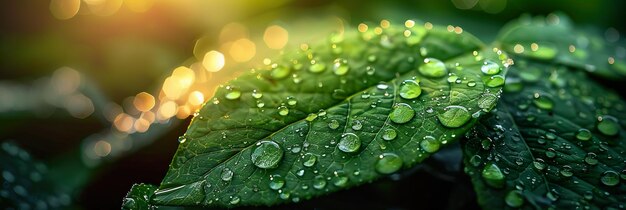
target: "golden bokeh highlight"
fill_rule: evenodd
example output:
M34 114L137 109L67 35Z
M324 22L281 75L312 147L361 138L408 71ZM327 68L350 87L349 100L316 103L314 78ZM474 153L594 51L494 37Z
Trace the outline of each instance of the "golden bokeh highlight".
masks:
M245 39L240 39L233 42L230 47L229 52L229 54L235 62L244 62L248 61L254 57L256 53L256 46L253 42L248 39L244 38Z
M135 121L134 126L135 131L140 132L138 133L143 133L147 131L150 127L150 123L151 124L148 120L141 118L140 118Z
M358 26L358 31L361 32L366 32L368 29L368 25L364 24L365 23L360 23Z
M134 12L144 12L150 9L154 3L155 0L124 0L124 3L128 9Z
M189 68L184 66L180 66L175 69L172 73L172 78L175 78L180 84L183 88L187 88L191 86L194 83L195 79L195 73Z
M220 70L224 67L225 63L225 59L224 55L220 52L216 51L208 51L204 56L202 61L202 65L207 71L212 72L216 72Z
M158 111L157 116L158 119L168 119L176 115L178 107L176 103L172 101L167 101L162 104L161 105Z
M81 0L51 0L50 3L49 8L53 16L58 19L64 20L69 19L75 16L78 12L80 8L81 2Z
M189 104L194 106L198 106L204 103L204 95L202 92L198 91L194 91L190 93L188 97L188 102Z
M407 20L406 22L405 20L405 27L410 28L414 27L415 25L415 21L411 20Z
M124 2L123 0L95 0L90 1L86 1L85 4L86 2L88 8L91 13L100 16L110 16L116 13L121 7Z
M134 123L134 118L131 116L125 113L121 113L115 118L114 123L114 127L118 130L122 132L125 132L130 133Z
M274 25L267 27L264 33L263 38L264 41L267 46L272 49L281 49L287 44L289 35L288 36L288 31L282 27L277 25Z
M219 42L223 43L235 41L239 39L247 38L249 33L247 27L242 24L234 22L233 23L229 23L222 27L222 29L220 32L218 40Z
M386 28L390 27L390 21L389 21L385 19L383 19L382 21L381 19L380 25L383 29Z
M141 92L134 97L133 103L136 109L142 112L146 112L151 110L155 105L155 97L150 94L146 92Z
M192 111L190 107L185 105L186 106L179 106L177 111L176 113L176 117L179 119L184 119L190 116Z

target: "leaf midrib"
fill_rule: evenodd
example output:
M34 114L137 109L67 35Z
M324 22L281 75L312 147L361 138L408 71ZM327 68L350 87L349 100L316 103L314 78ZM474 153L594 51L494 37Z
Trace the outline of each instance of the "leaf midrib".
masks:
M267 138L286 129L291 126L301 122L306 119L306 116L303 118L295 121L291 123L287 124L283 127L265 136L245 147L241 147L241 150L237 151L236 154L219 162L215 164L217 166L210 169L198 177L204 177L208 174L212 172L225 162L230 160L241 154L242 150L248 149L254 145L259 141ZM375 86L369 86L365 88L355 92L343 100L341 100L336 103L331 105L324 109L330 109L338 106L361 93ZM450 60L453 60L457 58L465 55L473 51L483 49L484 45L481 43L478 47L470 49L465 52L449 57L444 60L446 62ZM408 71L404 74L398 75L394 78L384 82L389 83L399 78L411 73L415 73L415 69ZM202 180L192 181L192 182L176 184L177 185L183 185L198 182ZM424 38L425 39L432 34L431 33L427 33ZM181 167L188 161L192 158L188 158L185 162L181 164ZM392 69L396 67L391 67ZM220 151L217 150L213 152Z

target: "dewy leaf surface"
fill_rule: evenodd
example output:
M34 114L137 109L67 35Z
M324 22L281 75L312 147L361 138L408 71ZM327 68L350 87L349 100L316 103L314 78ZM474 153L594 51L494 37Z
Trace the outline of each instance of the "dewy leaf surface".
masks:
M626 50L624 45L624 41L616 40L607 40L597 32L591 30L585 31L576 29L570 19L565 15L557 13L553 13L544 18L540 16L536 17L524 16L507 24L500 32L497 38L497 41L502 49L512 55L518 55L522 57L529 58L539 61L549 61L585 70L594 74L599 75L612 80L626 79Z
M503 97L495 110L487 117L481 119L473 131L468 134L469 140L463 141L465 169L472 179L481 206L486 209L600 209L623 208L626 203L626 166L625 162L626 142L626 117L624 100L587 77L584 72L557 65L543 64L516 59L516 64L510 69Z
M327 41L312 45L304 45L297 52L283 55L269 65L242 75L217 90L215 97L204 106L194 118L186 134L179 139L181 143L174 157L167 174L154 196L153 203L159 205L192 205L215 206L270 205L285 202L294 202L368 182L420 162L445 145L456 140L471 128L481 114L495 106L504 81L506 55L497 50L480 51L484 46L474 37L466 33L458 33L431 25L427 28L408 20L405 26L358 27L364 32L349 29L345 33L331 36Z

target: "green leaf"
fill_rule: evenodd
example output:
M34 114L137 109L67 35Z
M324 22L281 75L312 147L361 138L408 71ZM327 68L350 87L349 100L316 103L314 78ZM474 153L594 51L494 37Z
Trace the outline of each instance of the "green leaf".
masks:
M495 106L504 81L505 64L511 60L498 50L481 51L482 43L467 33L457 33L438 27L428 29L419 24L413 27L393 26L385 28L372 26L365 32L347 31L343 34L333 35L326 41L280 57L268 65L244 74L218 89L214 98L205 105L194 118L186 134L179 139L181 143L173 159L168 172L154 196L155 205L193 205L214 206L269 205L291 201L296 202L368 182L420 162L443 146L456 140L471 128L480 115Z
M557 65L542 64L518 59L507 75L507 84L500 103L490 116L481 119L473 131L468 134L469 140L463 141L465 170L471 176L480 205L486 209L509 209L513 208L534 209L592 209L623 208L626 201L626 129L626 104L617 94L604 88L587 77L584 72ZM528 76L528 69L539 69L538 75Z
M68 189L68 186L64 186L56 182L57 180L51 179L49 170L47 165L35 159L27 152L14 143L6 142L0 143L0 175L2 182L0 186L0 203L3 208L10 209L66 209L71 207L72 198L70 193L74 189Z
M150 204L151 197L153 197L154 193L157 188L157 186L141 183L143 184L134 184L131 189L127 194L123 201L122 206L122 210L151 210L155 208Z
M501 48L512 55L518 55L522 57L534 59L538 61L550 61L584 70L613 80L626 78L626 53L624 53L624 41L611 43L603 38L600 34L594 30L584 31L575 29L569 18L565 15L558 13L553 13L544 18L540 16L536 17L524 16L507 24L500 32L497 38Z

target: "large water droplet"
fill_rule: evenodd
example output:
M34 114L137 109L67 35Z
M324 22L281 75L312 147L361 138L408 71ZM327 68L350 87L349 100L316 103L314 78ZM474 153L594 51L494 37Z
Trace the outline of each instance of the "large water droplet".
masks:
M288 115L289 113L289 109L285 106L280 106L279 108L278 106L278 111L279 115L284 116Z
M482 162L482 157L479 155L473 155L470 159L470 164L474 166L474 167L478 167Z
M504 175L500 169L494 162L487 164L483 170L482 171L482 176L485 182L490 186L498 188L503 187L504 181L505 176Z
M272 175L271 177L270 175L270 180L269 185L270 189L277 190L281 189L285 184L285 180L282 176L278 175Z
M576 136L577 139L583 141L587 141L591 139L592 138L592 134L589 130L582 128L577 131Z
M421 88L417 82L413 80L405 80L402 84L402 85L399 92L400 96L405 99L414 99L418 97L421 93Z
M569 177L573 176L573 174L571 166L567 165L564 165L562 169L560 171L561 175L565 177Z
M338 121L336 120L331 120L328 124L329 128L333 129L333 130L338 128L340 126Z
M304 161L303 164L305 167L311 167L316 163L317 157L316 155L309 153L308 153L304 155L303 160Z
M127 210L129 210L138 209L137 202L132 198L124 198L123 204L122 205L122 209Z
M427 77L436 78L442 77L446 75L448 72L443 62L437 59L433 58L425 58L423 64L419 66L418 71L423 75Z
M234 196L234 198L233 196L229 202L231 205L235 205L239 203L240 202L240 198L238 196Z
M397 155L394 153L385 153L381 155L380 154L379 158L376 163L375 167L376 171L382 174L390 174L395 172L399 170L402 166L403 162L401 158Z
M455 128L460 127L467 123L471 118L471 114L469 112L465 107L461 106L452 105L452 106L445 107L444 112L438 114L437 116L441 124L447 127L451 128Z
M620 178L618 173L614 171L610 171L610 170L604 172L601 178L601 182L606 185L609 186L614 186L618 184L619 184L619 182Z
M425 136L421 142L420 143L420 147L425 151L431 153L433 153L439 150L440 147L440 143L432 136Z
M611 116L606 116L606 115L601 117L601 121L598 122L597 127L598 131L603 134L609 136L614 136L618 134L620 130L619 125L617 119Z
M490 79L486 82L486 86L489 87L499 87L505 84L505 78L503 76L499 75L493 75L495 76L491 76Z
M297 103L297 101L294 97L290 96L288 97L287 98L287 104L291 106L295 106Z
M222 171L220 176L223 181L228 181L232 180L233 175L234 175L233 171L232 171L229 169L228 168L224 168Z
M553 101L550 97L546 95L534 94L533 99L534 97L533 101L534 105L541 109L548 110L552 110L554 105Z
M489 75L493 75L498 73L501 71L501 67L496 63L492 61L488 60L486 60L481 67L481 71L485 74Z
M347 133L343 134L341 139L338 144L338 148L342 151L348 153L352 153L358 151L361 145L361 142L359 138L356 134L352 133Z
M313 181L313 188L317 189L321 189L325 188L325 187L327 183L324 177L320 175L319 175L315 177Z
M266 169L269 168L273 168L277 167L281 160L282 160L284 151L282 149L276 142L272 141L262 141L258 143L254 149L251 154L251 159L254 165L260 168Z
M412 119L415 115L415 111L413 110L411 106L405 103L398 103L393 106L393 110L389 115L390 120L396 123L403 124L401 123L406 123Z
M344 75L348 72L350 68L345 62L346 61L338 61L334 63L333 68L333 72L337 75Z
M521 207L524 203L524 199L521 191L517 190L513 190L509 192L508 192L506 196L505 197L505 201L507 205L514 208Z
M290 73L290 69L286 67L280 66L279 66L275 68L271 71L271 76L275 79L281 79L287 77Z
M349 179L345 174L344 172L338 171L336 173L335 171L335 176L332 181L335 186L340 187L345 187L347 184Z
M310 113L305 119L306 121L310 122L314 120L318 117L318 115L314 113Z
M225 94L225 98L231 100L235 100L241 97L241 91L236 88L231 87L227 87L227 93Z
M383 131L382 139L389 141L395 139L397 137L397 133L395 129L391 128L388 128Z
M178 141L178 142L182 144L183 143L185 143L187 139L185 135L181 135L183 136L179 136Z
M538 158L533 162L533 166L538 170L541 171L545 169L546 167L545 161L542 159Z
M318 73L322 72L326 69L326 65L325 65L321 63L314 63L316 64L312 64L309 68L309 71L313 73Z
M354 120L352 125L352 129L356 131L361 130L363 125L362 124L359 120Z
M597 155L595 153L591 152L587 153L587 154L585 158L585 162L590 165L596 165L598 162Z
M258 99L262 98L263 94L257 91L258 90L253 90L252 94L251 94L253 98Z

